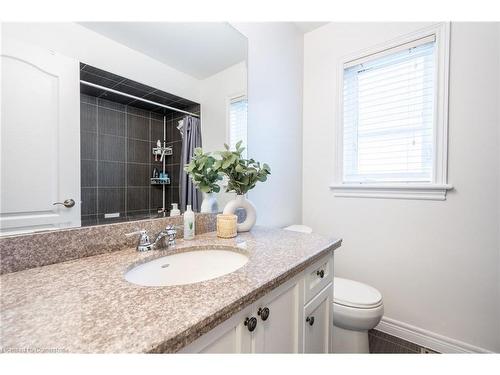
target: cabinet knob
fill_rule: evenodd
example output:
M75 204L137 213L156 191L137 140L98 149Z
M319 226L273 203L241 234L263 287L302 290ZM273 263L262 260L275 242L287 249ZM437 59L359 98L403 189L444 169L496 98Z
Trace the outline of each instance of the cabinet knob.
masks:
M265 308L259 308L257 313L261 318L264 321L268 319L270 312L269 308L267 307L263 307Z
M314 323L314 316L310 316L312 317L307 317L306 319L306 323L307 321L311 327Z
M254 317L249 318L247 317L244 322L244 325L247 326L248 330L251 332L255 330L257 323L257 319Z
M324 276L324 270L320 270L316 272L317 276L319 276L321 278L325 277Z

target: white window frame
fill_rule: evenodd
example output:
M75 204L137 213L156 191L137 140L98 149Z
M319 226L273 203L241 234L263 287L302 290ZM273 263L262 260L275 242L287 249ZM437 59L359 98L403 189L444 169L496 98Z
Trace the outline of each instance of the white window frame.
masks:
M334 181L330 186L335 196L340 197L392 198L409 199L445 200L447 191L453 188L447 182L448 122L449 55L450 24L446 22L433 25L382 44L355 53L344 57L339 61L337 79L338 93L337 112L335 130L335 151ZM434 35L436 43L436 82L434 124L434 139L433 172L432 181L428 183L392 183L388 182L372 183L356 183L343 181L343 133L344 129L343 118L343 80L344 67L347 63L373 55L380 55L391 49Z

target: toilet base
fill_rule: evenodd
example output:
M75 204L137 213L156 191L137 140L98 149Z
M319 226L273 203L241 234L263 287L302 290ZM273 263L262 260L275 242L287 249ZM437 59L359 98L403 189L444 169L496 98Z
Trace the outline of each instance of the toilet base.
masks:
M338 327L334 325L332 335L332 353L369 353L369 348L368 331L360 331L348 330Z

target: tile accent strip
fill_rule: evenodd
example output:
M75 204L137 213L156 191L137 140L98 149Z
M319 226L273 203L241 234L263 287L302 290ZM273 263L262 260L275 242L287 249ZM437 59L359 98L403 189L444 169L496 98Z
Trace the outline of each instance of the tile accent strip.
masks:
M183 238L182 216L172 217L127 222L43 232L30 234L0 237L0 274L21 271L27 269L116 251L136 246L138 237L126 237L125 234L141 229L146 229L151 237L155 238L158 233L170 223L178 227L178 238ZM216 223L216 214L196 214L196 233L200 234L215 231Z

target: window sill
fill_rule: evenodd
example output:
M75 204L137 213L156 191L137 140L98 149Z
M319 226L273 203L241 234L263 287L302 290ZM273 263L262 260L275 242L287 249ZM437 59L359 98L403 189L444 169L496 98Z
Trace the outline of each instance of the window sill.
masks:
M442 184L363 184L332 184L330 187L336 197L378 198L393 199L433 200L446 200L447 191L453 189L452 185Z

